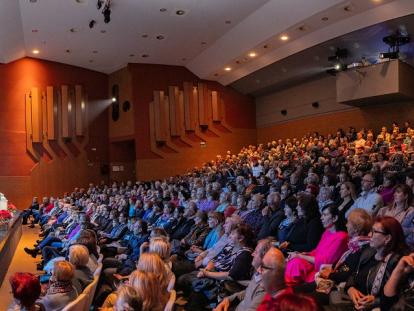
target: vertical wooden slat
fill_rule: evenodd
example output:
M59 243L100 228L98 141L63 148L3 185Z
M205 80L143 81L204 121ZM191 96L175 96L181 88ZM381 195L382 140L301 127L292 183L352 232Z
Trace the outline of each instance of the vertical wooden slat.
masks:
M61 129L62 137L65 138L69 138L70 136L70 124L69 99L70 101L69 96L68 86L64 85L62 85L61 90Z
M212 120L216 122L221 121L221 113L219 105L220 101L219 100L218 93L217 91L213 91L211 92L212 108Z
M205 126L208 125L208 122L206 114L206 109L205 105L207 105L206 99L205 96L205 85L201 83L199 83L198 86L198 115L199 123L201 126Z
M31 91L31 106L32 128L32 140L34 143L38 143L42 142L42 130L43 132L42 123L42 119L41 98L41 94L38 88L32 88Z
M196 108L195 106L197 102L197 89L193 89L193 84L189 82L184 82L183 100L184 108L184 114L185 130L192 131L196 130L195 129L196 123L196 117L199 117L196 113Z
M168 102L167 102L163 91L154 91L154 119L155 133L155 137L156 141L166 141L168 137L169 126L168 128L169 121L168 110L166 109L168 106Z
M178 133L181 134L183 131L185 127L184 126L184 95L183 91L179 91L178 101L176 107L176 125Z
M54 90L52 86L48 86L46 89L46 101L47 123L47 136L49 140L55 140L56 138L56 114L57 112L55 103L56 101L56 95L54 94Z
M177 119L177 109L179 97L179 91L178 87L174 86L170 86L169 89L169 115L170 125L171 135L173 136L177 136L181 134L178 130Z
M25 96L25 116L26 136L26 142L28 150L31 147L32 143L32 136L33 132L32 123L32 112L31 101L31 97L30 93L27 93Z
M84 120L85 108L85 104L83 100L83 93L82 86L80 85L76 85L75 88L75 130L76 136L83 136L84 134Z
M41 101L42 119L42 136L44 140L47 140L48 134L48 129L47 110L47 103L46 92L44 91L42 91L41 97Z

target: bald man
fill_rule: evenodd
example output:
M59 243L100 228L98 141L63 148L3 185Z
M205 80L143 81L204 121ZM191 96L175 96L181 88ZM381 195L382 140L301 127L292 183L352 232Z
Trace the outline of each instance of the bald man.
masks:
M263 258L260 266L258 270L262 277L262 283L264 288L266 292L265 296L263 300L257 309L257 311L268 311L272 310L274 303L282 293L292 293L292 289L287 287L286 287L284 275L285 273L285 259L281 251L274 247L271 247L267 252Z

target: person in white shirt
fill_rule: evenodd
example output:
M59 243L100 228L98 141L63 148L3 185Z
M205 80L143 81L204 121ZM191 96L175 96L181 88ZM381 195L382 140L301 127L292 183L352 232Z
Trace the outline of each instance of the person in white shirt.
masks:
M352 210L356 208L361 208L367 211L370 215L375 216L377 212L383 205L382 197L377 193L375 187L374 189L375 184L375 180L372 174L368 173L363 176L361 186L362 184L362 192L348 211L346 212L346 218Z

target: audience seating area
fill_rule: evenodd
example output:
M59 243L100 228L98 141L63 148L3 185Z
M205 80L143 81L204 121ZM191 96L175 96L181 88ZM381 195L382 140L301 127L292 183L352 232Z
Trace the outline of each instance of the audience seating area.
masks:
M27 255L39 259L38 270L42 271L39 278L23 271L9 279L15 300L11 308L65 311L102 310L217 310L283 310L281 305L294 305L301 310L362 310L408 310L413 301L412 279L414 275L414 130L408 122L401 126L394 122L389 131L385 126L377 133L369 129L339 131L325 136L315 132L302 137L274 141L256 146L245 146L237 155L229 152L183 175L156 181L116 182L75 189L70 193L58 198L46 197L40 201L35 197L31 206L23 212L23 224L40 229L39 241L25 249Z

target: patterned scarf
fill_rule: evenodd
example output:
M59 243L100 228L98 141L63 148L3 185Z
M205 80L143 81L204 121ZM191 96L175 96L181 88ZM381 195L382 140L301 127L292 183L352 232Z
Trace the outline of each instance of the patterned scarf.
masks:
M357 252L365 245L366 245L370 242L370 238L366 236L359 236L352 238L348 243L348 249L341 257L338 261L335 266L334 271L338 269L345 261L348 256Z
M54 281L56 282L51 282L49 289L47 290L47 294L51 294L66 293L73 291L74 289L71 281Z

